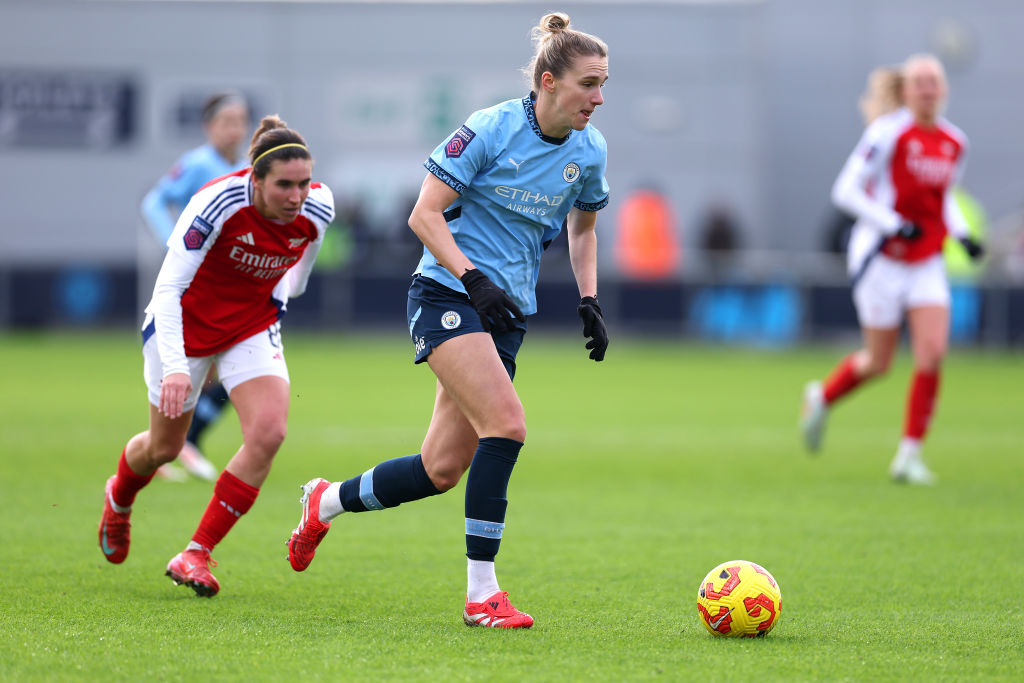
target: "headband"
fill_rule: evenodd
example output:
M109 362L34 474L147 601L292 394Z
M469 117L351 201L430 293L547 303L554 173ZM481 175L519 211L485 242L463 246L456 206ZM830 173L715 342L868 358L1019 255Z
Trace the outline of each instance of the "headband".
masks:
M255 167L258 162L264 157L273 152L288 147L299 147L308 152L308 148L304 145L300 143L288 143L276 146L260 154L252 163L252 167Z

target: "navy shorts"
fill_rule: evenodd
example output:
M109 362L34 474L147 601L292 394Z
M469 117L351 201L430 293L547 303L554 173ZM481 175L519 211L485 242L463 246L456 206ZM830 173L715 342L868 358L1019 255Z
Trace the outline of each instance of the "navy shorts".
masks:
M427 277L415 275L409 290L407 310L407 317L414 348L414 363L424 362L433 349L449 339L465 334L484 331L479 317L466 294L451 289ZM510 377L514 379L516 367L515 360L527 329L527 324L513 321L516 327L512 332L491 333L497 352Z

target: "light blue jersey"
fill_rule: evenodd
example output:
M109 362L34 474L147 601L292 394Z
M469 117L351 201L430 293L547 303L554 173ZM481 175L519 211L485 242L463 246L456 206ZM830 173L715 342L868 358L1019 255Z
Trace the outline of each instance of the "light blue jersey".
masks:
M532 96L513 100L473 113L464 125L434 150L425 165L428 170L462 195L444 213L456 243L475 266L509 294L526 315L537 312L535 291L541 256L546 245L558 235L572 206L585 211L597 211L608 204L609 189L605 176L607 147L602 134L591 125L560 139L545 136L537 124ZM438 263L426 247L416 271L459 292L466 292L461 282Z
M223 157L211 144L205 144L184 154L171 169L143 199L141 210L147 224L160 241L165 244L172 233L178 214L182 211L194 194L210 181L220 177L247 167L247 160L243 157L233 164Z

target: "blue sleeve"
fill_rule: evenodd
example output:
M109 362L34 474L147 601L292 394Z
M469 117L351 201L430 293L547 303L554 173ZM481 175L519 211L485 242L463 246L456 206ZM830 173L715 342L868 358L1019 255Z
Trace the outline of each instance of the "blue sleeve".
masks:
M490 163L487 142L492 124L478 112L470 116L466 123L457 130L433 151L425 165L430 172L461 194L472 181L479 171Z
M609 202L610 189L605 176L607 157L606 146L603 137L598 140L599 144L595 153L596 157L589 166L588 171L584 176L582 189L573 205L580 210L593 212L604 208Z
M192 196L205 182L201 177L203 170L200 165L187 163L187 158L183 158L147 193L142 202L141 210L146 223L161 243L165 244L172 232L178 215L188 203Z
M147 193L143 199L141 207L141 211L146 224L161 244L166 244L173 230L174 222L169 209L162 195L160 183Z

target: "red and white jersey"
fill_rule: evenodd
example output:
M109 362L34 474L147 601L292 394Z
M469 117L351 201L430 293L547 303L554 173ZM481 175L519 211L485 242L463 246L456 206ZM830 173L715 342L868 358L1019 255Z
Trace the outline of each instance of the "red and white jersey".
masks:
M269 327L282 314L288 298L303 294L327 226L334 218L334 201L329 188L314 182L298 217L286 225L270 220L259 213L253 204L251 169L245 169L210 182L194 195L179 218L167 243L168 251L155 284L153 298L148 306L144 334L156 333L165 376L174 372L189 372L185 356L200 357L216 354Z
M852 273L883 238L881 251L889 257L906 262L918 262L941 252L945 236L950 233L957 237L967 236L967 225L950 191L962 178L968 141L962 131L941 117L932 128L920 127L909 109L903 108L879 118L868 127L840 173L832 189L833 203L857 218L850 244L849 263ZM904 221L914 222L922 231L921 237L913 241L893 236Z

